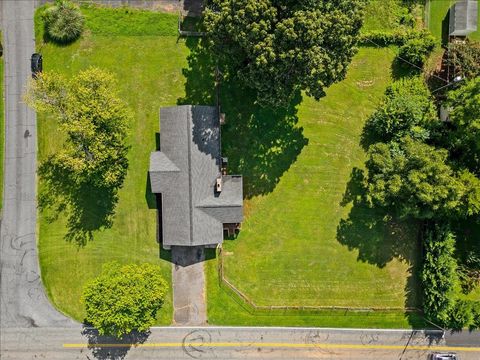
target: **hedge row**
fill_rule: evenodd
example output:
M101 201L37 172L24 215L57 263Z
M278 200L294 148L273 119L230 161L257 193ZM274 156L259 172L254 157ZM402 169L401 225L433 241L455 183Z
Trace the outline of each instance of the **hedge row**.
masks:
M421 278L422 277L424 310L426 317L430 320L442 326L454 329L460 329L468 327L471 329L480 329L480 301L461 300L459 297L461 290L458 272L458 265L454 256L455 250L455 238L453 234L447 226L434 225L425 231L424 246L424 263Z
M411 29L407 30L403 29L392 31L373 31L365 32L360 34L359 43L363 45L375 45L385 47L383 46L395 45L402 46L409 40L413 39L424 38L431 35L427 30L417 30Z
M424 261L422 275L422 280L424 292L423 300L424 304L424 312L428 319L444 326L449 325L450 314L455 305L455 302L460 288L460 284L457 272L457 263L454 257L455 245L455 238L452 232L446 227L442 227L434 224L432 227L426 230L424 241Z

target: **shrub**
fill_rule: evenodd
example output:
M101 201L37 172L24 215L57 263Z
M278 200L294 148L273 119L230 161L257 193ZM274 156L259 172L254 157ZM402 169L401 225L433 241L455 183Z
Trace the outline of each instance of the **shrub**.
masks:
M435 39L431 35L424 33L420 33L420 36L408 39L400 48L398 55L399 59L418 66L423 66L423 65L431 51L435 48Z
M456 74L460 74L469 79L473 79L480 76L480 42L468 40L464 42L453 42L448 45L449 59L449 64L455 67Z
M56 0L55 4L47 8L43 14L44 23L46 36L53 41L62 44L66 44L74 41L81 35L84 25L84 18L80 11L79 7L70 1L66 0Z
M453 329L460 330L471 325L473 320L472 305L472 301L462 300L458 300L455 304L451 311L450 316L449 327Z
M419 77L409 78L395 82L387 88L382 104L369 119L366 125L366 131L370 133L369 136L377 141L386 142L409 135L413 138L424 140L429 137L429 129L436 124L438 119L433 99L423 79Z
M455 245L455 238L451 231L446 227L442 227L435 225L425 232L424 246L425 255L423 268L421 276L424 293L424 312L429 320L440 323L442 325L448 325L451 319L451 313L454 307L459 291L459 282L457 272L457 263L454 257ZM459 316L457 320L461 321L463 317ZM456 310L461 314L462 308Z
M160 267L148 263L139 265L134 264L122 266L115 262L104 265L101 275L86 284L82 297L86 307L86 321L96 327L101 335L113 335L119 338L135 330L143 332L148 330L155 322L157 311L162 307L167 287L166 283L162 276Z
M480 329L480 301L477 301L472 303L472 308L471 306L472 312L472 322L470 326L471 331L472 330L476 329Z

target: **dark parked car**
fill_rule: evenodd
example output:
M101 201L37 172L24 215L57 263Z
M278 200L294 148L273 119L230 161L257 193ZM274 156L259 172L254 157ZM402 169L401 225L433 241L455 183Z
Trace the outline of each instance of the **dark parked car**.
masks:
M459 360L459 357L454 353L434 353L430 355L429 359L432 360Z
M36 78L38 73L41 73L43 69L42 60L42 55L38 53L34 53L31 57L31 67L32 77L35 78Z

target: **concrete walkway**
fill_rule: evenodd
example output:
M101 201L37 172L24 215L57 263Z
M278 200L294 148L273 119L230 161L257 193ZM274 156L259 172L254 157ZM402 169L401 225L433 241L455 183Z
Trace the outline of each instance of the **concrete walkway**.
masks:
M205 256L203 247L182 247L172 246L172 260L173 264L172 271L173 300L174 312L174 325L192 326L205 325L207 320L205 297L205 284L204 265Z
M36 155L37 147L36 114L21 101L27 81L31 78L30 65L30 58L35 48L33 23L34 9L34 0L24 0L22 1L0 1L2 30L3 30L5 101L5 148L4 173L3 215L0 238L0 269L1 275L0 294L0 311L1 327L72 326L73 322L56 311L49 302L44 292L41 280L37 254L36 235Z

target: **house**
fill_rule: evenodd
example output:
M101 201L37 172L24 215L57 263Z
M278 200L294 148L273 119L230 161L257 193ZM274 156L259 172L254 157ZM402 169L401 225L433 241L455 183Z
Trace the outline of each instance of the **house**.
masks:
M219 114L216 107L187 105L160 109L160 150L151 153L149 174L152 193L156 194L160 217L160 239L164 248L169 250L171 246L200 246L213 247L223 242L224 230L229 232L238 228L243 219L243 186L242 177L237 175L226 175L226 161L222 161L221 152L221 134Z
M478 22L478 4L477 0L459 0L450 8L449 23L449 36L454 37L465 37L469 34L477 30Z

